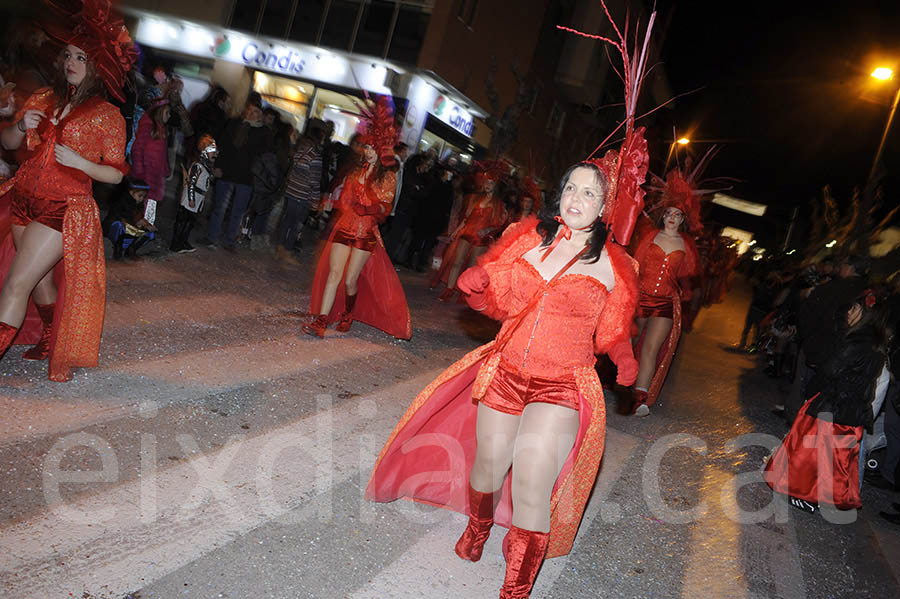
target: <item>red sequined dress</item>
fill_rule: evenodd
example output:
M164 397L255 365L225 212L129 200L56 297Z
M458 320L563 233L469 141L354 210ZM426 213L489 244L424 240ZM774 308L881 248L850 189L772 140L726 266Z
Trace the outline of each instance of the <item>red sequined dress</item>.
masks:
M339 214L318 263L313 283L310 307L310 313L316 315L320 313L322 298L329 271L330 253L333 243L340 243L372 252L359 275L357 298L353 313L354 319L380 329L393 336L402 339L410 339L412 331L410 314L405 294L397 274L388 256L378 229L378 215L359 215L353 208L354 202L369 207L380 204L386 207L384 214L388 213L393 200L396 177L393 172L387 172L379 183L368 178L363 182L358 181L363 170L358 170L348 175L342 190L338 205ZM332 309L328 316L329 323L339 320L342 308L345 304L346 289L343 277L337 291Z
M92 196L92 181L84 172L58 164L53 150L57 143L64 144L89 161L115 167L126 174L128 170L124 155L126 133L123 116L112 104L95 97L72 109L62 120L55 122L50 117L55 111L57 100L51 89L37 90L28 100L14 122L18 122L25 110L36 109L47 115L36 129L29 130L23 143L33 154L21 166L15 175L0 187L0 283L5 276L16 252L10 233L11 220L23 225L18 208L16 217L9 215L13 204L34 212L62 205L63 258L56 267L54 275L59 291L54 318L49 363L49 378L58 382L71 379L71 368L97 366L105 307L105 265L102 236L98 208ZM28 314L15 343L34 343L40 336L40 321L30 301Z
M495 340L471 352L449 368L419 394L403 416L380 453L365 493L369 500L387 502L403 497L452 509L468 516L468 478L476 451L475 424L478 400L484 397L497 373L507 369L557 380L561 386L575 384L580 425L575 443L558 478L551 499L551 525L548 558L569 553L603 454L605 438L605 406L601 385L594 368L595 354L609 353L616 346L630 343L631 318L637 303L636 264L621 247L609 241L606 246L616 281L609 293L599 281L583 274L566 274L549 283L521 256L541 243L534 217L511 225L501 239L478 261L490 275L485 313L505 323ZM494 522L509 527L512 516L510 479L506 478Z
M696 274L699 259L695 244L689 236L682 232L685 250L675 250L667 254L654 240L660 230L652 229L646 233L638 245L635 254L640 270L640 295L637 316L642 318L653 317L669 318L673 320L673 326L666 340L657 355L656 370L648 390L647 405L654 405L667 374L679 340L682 326L681 302L690 296L689 281ZM639 355L640 340L635 353Z

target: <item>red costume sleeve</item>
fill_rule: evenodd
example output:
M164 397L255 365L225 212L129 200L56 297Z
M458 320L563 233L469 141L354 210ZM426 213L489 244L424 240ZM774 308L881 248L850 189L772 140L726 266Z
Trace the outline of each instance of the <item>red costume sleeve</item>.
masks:
M114 167L125 175L129 173L130 168L125 159L126 127L124 119L119 111L112 104L104 103L102 107L103 114L101 119L106 129L102 138L102 164ZM163 171L168 172L167 163ZM166 163L168 158L166 153Z
M615 284L606 301L594 335L595 353L600 354L612 354L621 355L621 352L613 352L613 348L623 343L630 343L632 319L637 305L638 291L638 263L630 257L622 247L612 242L607 242L606 246L615 276Z
M485 299L487 303L483 313L496 320L506 320L510 315L507 311L510 302L512 265L515 260L537 244L541 239L536 230L537 220L534 216L509 226L498 241L489 248L478 260L478 264L486 270L490 278L490 283L485 292Z

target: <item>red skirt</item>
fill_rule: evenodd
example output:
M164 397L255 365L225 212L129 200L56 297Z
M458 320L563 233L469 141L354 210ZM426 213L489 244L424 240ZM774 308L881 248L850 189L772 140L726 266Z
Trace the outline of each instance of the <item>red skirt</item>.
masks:
M767 483L774 491L818 504L827 503L841 509L861 508L858 464L859 444L864 428L837 424L808 415L807 410L812 398L806 402L796 418L790 431L767 463L764 474Z
M642 318L657 317L673 319L673 297L655 296L641 292L639 296L638 313L638 317Z

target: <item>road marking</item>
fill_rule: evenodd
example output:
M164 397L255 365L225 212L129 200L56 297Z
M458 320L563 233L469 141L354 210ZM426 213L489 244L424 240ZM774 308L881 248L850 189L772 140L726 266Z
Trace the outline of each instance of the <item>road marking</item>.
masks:
M139 589L272 520L314 517L329 518L331 502L320 500L337 485L357 474L366 481L373 457L369 455L374 438L381 441L403 413L408 402L397 398L411 398L438 374L437 369L334 409L320 395L320 411L302 420L252 438L237 439L217 451L191 458L173 467L143 476L64 506L56 506L28 520L0 529L0 547L10 548L0 554L0 595L19 598L80 597L83 592L115 596ZM109 509L116 515L105 522L90 522L90 514ZM228 496L225 502L214 500L216 493ZM297 509L313 503L312 509ZM295 459L300 450L304 459ZM156 494L145 492L155 487Z
M430 599L457 599L461 597L495 597L504 579L505 565L501 545L507 529L495 526L485 548L482 559L477 564L460 559L453 553L453 548L467 521L463 515L441 510L434 516L440 523L382 571L369 584L352 595L352 599L376 599L410 597L426 597ZM594 492L585 512L580 528L583 534L604 507L615 509L606 499L640 439L608 428L605 454ZM565 569L567 558L562 557L545 561L534 587L533 597L544 596ZM577 552L579 543L577 538L572 552Z

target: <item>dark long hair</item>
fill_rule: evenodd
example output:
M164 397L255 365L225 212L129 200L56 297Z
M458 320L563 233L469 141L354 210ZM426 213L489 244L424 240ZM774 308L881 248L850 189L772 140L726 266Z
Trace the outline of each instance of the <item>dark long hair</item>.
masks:
M60 110L68 103L75 107L92 97L106 98L106 88L101 78L97 76L95 65L89 56L86 65L86 71L84 79L76 88L73 94L69 97L69 84L66 79L65 72L65 57L66 47L64 47L58 55L54 65L54 74L53 89L57 99L56 109Z
M542 247L549 246L556 236L560 224L555 219L560 213L560 201L562 193L573 171L578 168L587 168L593 171L596 180L600 183L603 192L604 204L607 200L609 184L605 174L599 167L591 163L584 162L574 164L564 173L556 190L543 205L538 214L539 222L536 230L542 235ZM606 225L598 219L591 227L591 236L588 242L589 249L580 260L589 263L594 263L599 259L608 236L608 231Z

